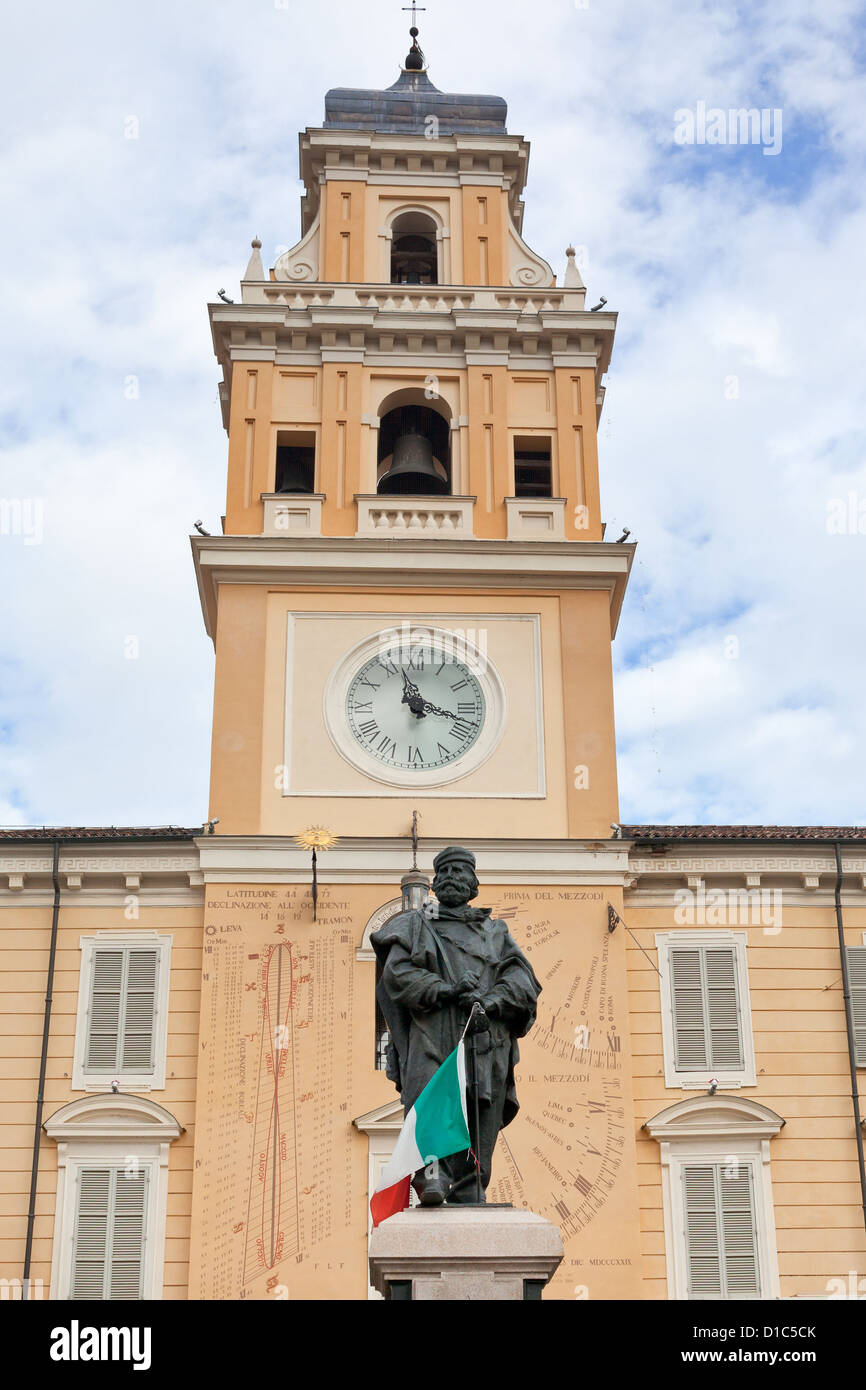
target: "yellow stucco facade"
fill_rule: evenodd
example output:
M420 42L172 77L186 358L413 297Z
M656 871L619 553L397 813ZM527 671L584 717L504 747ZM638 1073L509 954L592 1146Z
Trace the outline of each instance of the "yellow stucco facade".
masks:
M0 1084L0 1275L14 1282L26 1268L45 1296L68 1297L86 1264L77 1221L87 1173L144 1172L140 1297L367 1299L368 1196L402 1121L396 1094L378 1066L371 931L397 909L417 811L421 870L452 841L476 851L482 901L504 916L543 984L538 1025L521 1046L520 1113L499 1141L490 1196L541 1213L561 1229L566 1255L547 1297L645 1299L709 1296L787 1297L833 1295L835 1280L866 1279L866 1256L843 981L847 973L866 1066L866 831L619 826L611 653L634 547L604 538L596 435L616 316L589 310L573 258L561 286L519 232L529 146L507 132L469 116L437 131L328 122L301 135L302 240L265 272L256 242L238 302L210 305L228 444L224 534L191 538L204 619L216 651L209 830L13 832L0 837L3 1080ZM353 744L346 700L367 653L386 649L402 633L412 649L450 639L485 665L485 728L474 745L445 752L439 769ZM443 490L381 491L394 456L383 443L395 411L433 412ZM56 944L37 1180L30 1184L51 942ZM337 839L318 859L320 898L313 918L310 853L294 837L317 825ZM128 1019L133 995L150 1011L149 1062L142 1063ZM721 1254L696 1245L694 1213L716 1213ZM740 1221L749 1252L727 1247L726 1221ZM400 253L427 270L395 279ZM304 486L285 487L286 466L303 471Z

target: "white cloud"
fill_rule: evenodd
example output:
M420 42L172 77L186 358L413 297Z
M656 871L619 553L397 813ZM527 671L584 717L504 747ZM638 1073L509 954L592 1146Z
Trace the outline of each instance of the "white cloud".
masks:
M623 820L841 822L863 818L864 660L858 624L866 536L826 534L827 500L855 491L865 498L861 324L865 320L863 166L866 96L855 58L858 5L840 0L745 11L632 0L474 7L443 0L424 15L421 40L441 89L501 92L510 102L509 128L533 139L525 235L560 270L568 241L589 247L589 294L604 294L621 316L601 435L602 494L611 534L628 524L641 544L615 650ZM18 7L7 20L8 49L21 55L1 95L5 141L0 173L12 212L0 230L0 252L9 274L0 411L6 446L2 495L45 498L45 543L26 549L19 536L0 539L3 604L0 821L201 822L206 804L212 656L202 628L186 536L199 515L215 530L223 504L225 454L205 305L222 285L235 297L253 233L261 234L266 255L298 238L297 130L320 123L327 87L390 85L407 41L391 4L308 7L225 3L111 9L90 0L51 13ZM778 158L717 147L675 150L674 111L697 103L783 108L785 142ZM124 659L125 636L141 637L141 657ZM720 655L727 635L741 643L736 661ZM138 139L124 138L127 117L138 120ZM128 376L138 378L138 399L123 394Z

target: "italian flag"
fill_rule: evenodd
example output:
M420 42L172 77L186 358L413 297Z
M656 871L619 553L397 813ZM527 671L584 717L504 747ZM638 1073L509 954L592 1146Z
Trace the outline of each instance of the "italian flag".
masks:
M433 1160L450 1156L470 1147L466 1100L466 1076L464 1044L462 1040L435 1073L406 1115L392 1155L381 1176L370 1202L373 1227L409 1206L410 1184L413 1175Z

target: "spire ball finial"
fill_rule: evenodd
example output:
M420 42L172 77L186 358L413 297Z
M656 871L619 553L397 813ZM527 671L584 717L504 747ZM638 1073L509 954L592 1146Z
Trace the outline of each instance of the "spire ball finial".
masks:
M262 246L261 240L257 236L252 239L251 245L254 250L260 250Z

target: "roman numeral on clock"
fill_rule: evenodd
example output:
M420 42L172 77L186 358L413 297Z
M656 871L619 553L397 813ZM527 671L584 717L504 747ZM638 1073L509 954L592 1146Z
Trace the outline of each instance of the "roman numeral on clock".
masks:
M390 738L386 735L382 739L377 746L377 751L385 757L394 757L396 754L396 741Z
M472 716L475 712L476 707L474 701L470 702L459 702L457 706L458 716Z
M375 691L381 689L380 685L373 683L366 677L359 678L359 685L366 686Z
M475 727L474 723L471 725L463 720L458 720L452 727L450 731L450 735L464 743L471 735Z
M381 732L375 719L371 719L360 725L359 726L359 731L366 739L371 740Z
M450 687L452 691L456 692L469 687L469 682L465 677Z
M417 764L419 762L423 763L424 759L419 748L409 745L409 751L408 762Z
M372 701L365 702L359 702L355 704L352 711L354 715L368 714L372 715Z

